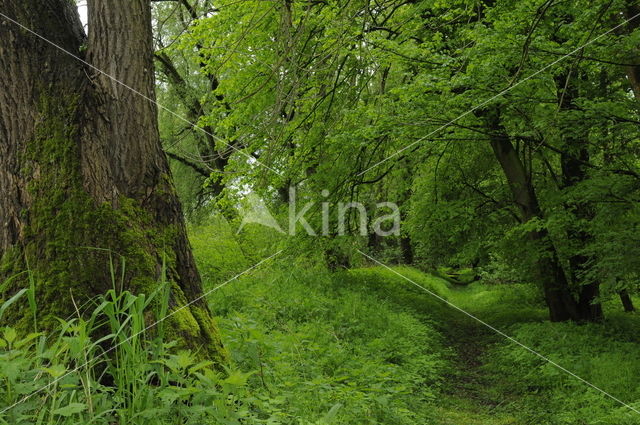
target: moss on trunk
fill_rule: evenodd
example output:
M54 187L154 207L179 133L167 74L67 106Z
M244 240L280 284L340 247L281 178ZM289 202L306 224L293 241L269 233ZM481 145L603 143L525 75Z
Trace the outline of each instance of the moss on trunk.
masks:
M65 318L76 315L76 305L82 314L92 311L90 300L112 288L147 294L154 292L165 278L170 282L170 311L177 312L168 318L166 328L181 348L189 348L221 365L226 356L205 300L183 307L202 294L201 281L190 252L181 211L157 134L156 112L147 100L107 91L112 87L96 85L88 79L81 64L48 45L10 28L2 27L0 37L9 41L0 60L0 73L10 78L0 80L0 136L6 139L9 155L0 159L0 174L16 192L0 193L0 222L5 226L0 233L0 299L6 299L28 285L30 275L35 283L38 326L40 330L52 329L57 323L56 317ZM80 43L70 15L63 19L54 12L68 6L64 0L52 0L57 6L10 0L8 11L38 22L35 28L60 37L62 45L73 51ZM115 11L136 19L125 23L140 34L123 43L111 43L116 36L109 33L95 39L106 43L101 53L109 58L109 48L124 48L128 52L151 45L136 40L150 39L148 3L143 0L132 0L123 4L123 8L146 12L134 14L125 9ZM128 58L138 62L124 68L147 92L153 93L153 76L138 71L152 68L151 53ZM16 304L2 317L5 322L26 332L33 329L32 317L25 300L23 305ZM103 16L108 30L117 35L120 20ZM162 318L147 314L148 325ZM104 14L114 10L102 5ZM22 72L18 79L16 68Z

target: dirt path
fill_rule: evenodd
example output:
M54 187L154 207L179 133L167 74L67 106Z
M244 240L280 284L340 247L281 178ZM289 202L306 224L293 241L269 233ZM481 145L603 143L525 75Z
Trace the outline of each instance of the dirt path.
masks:
M487 425L520 425L514 416L497 409L507 401L491 390L491 379L482 368L483 362L483 356L489 346L498 340L499 336L481 324L468 317L461 317L459 312L452 311L452 315L457 317L449 317L444 328L446 338L452 351L452 361L454 369L447 378L442 399L437 403L439 407L438 425L474 425L478 424Z

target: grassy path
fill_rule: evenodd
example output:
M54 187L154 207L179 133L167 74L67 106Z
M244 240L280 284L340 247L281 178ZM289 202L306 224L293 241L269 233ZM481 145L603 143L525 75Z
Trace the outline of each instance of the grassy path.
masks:
M438 411L436 415L437 425L525 425L509 407L514 405L512 397L508 394L501 394L491 386L496 378L483 369L484 355L491 345L500 342L504 338L484 325L441 301L425 291L418 291L407 282L389 273L387 283L393 282L394 289L390 291L386 288L386 298L397 304L410 309L437 327L444 337L451 352L450 360L452 367L446 378L441 399L436 402ZM500 329L515 321L544 320L544 311L523 309L519 314L506 316L498 298L500 294L485 287L452 287L446 282L438 277L426 275L407 268L402 270L402 274L441 296L453 304Z
M444 327L446 339L453 353L452 362L455 369L448 375L442 398L437 404L440 410L438 415L439 425L479 424L488 425L514 425L518 424L514 416L496 409L506 403L506 394L502 395L492 392L490 379L482 369L484 355L488 345L494 343L499 337L494 332L468 317L460 317L461 313L451 310L452 315L459 317L443 317L443 321L447 321Z
M476 283L466 287L451 286L441 279L406 267L393 269L412 281L401 278L391 270L359 271L370 278L364 280L383 298L402 308L411 310L419 319L437 328L450 351L449 369L445 375L440 399L435 400L434 425L588 425L598 423L610 425L640 425L638 415L599 392L592 390L566 373L560 372L529 353L520 357L521 348L509 343L498 333L433 296L428 291L446 299L450 303L537 350L593 384L626 401L638 400L640 389L636 376L640 375L637 359L640 352L640 340L637 336L638 316L624 313L615 300L605 303L607 324L549 323L544 305L533 287L525 285L488 285ZM426 289L420 291L411 282Z
M466 287L451 286L443 280L409 267L353 269L319 278L314 269L261 276L240 282L227 293L219 292L212 304L222 313L221 326L240 371L260 370L264 379L251 381L251 392L263 395L268 384L267 400L276 402L260 408L284 420L273 423L401 425L640 425L640 420L618 404L509 341L489 328L444 302L441 298L522 342L619 398L636 404L640 398L640 365L640 341L636 341L640 323L636 316L616 312L617 305L608 306L609 318L605 326L597 324L549 323L540 295L532 285L494 285L477 282ZM322 419L331 412L337 415L332 423ZM399 275L396 271L420 286L421 290Z

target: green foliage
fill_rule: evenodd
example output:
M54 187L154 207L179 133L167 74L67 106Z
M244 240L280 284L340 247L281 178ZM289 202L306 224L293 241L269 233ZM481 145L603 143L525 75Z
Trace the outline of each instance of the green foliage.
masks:
M495 281L540 282L539 259L555 254L573 291L590 282L604 282L603 299L623 288L637 290L638 111L626 65L638 60L633 45L639 36L637 21L608 31L634 12L630 2L601 0L595 2L573 1L567 3L505 0L496 2L430 1L337 2L333 0L307 3L250 1L239 4L222 2L212 14L199 4L195 9L202 17L189 25L174 21L163 52L175 59L203 108L199 123L215 132L217 152L237 148L222 169L209 160L213 180L226 186L218 199L235 202L251 189L277 208L287 201L281 191L296 185L304 199L319 201L358 201L368 205L380 200L397 202L403 212L403 236L410 237L415 263L425 268L473 266ZM506 140L514 149L540 210L524 214L491 144ZM392 262L402 261L397 237L382 241L334 238L326 244L328 257L357 246ZM207 163L207 153L196 143L185 142L185 152ZM550 238L534 244L529 236L533 230L549 233ZM159 7L159 14L185 13L181 8ZM168 120L165 131L181 134ZM205 79L214 77L216 84L203 88ZM310 220L317 224L319 211L312 211ZM579 52L575 49L602 35ZM330 225L334 236L337 228L334 217ZM496 96L480 109L476 106ZM248 162L245 154L257 156Z
M540 354L637 409L640 398L638 383L640 375L636 360L640 352L640 342L633 331L638 325L638 317L614 312L618 307L612 303L605 304L611 319L605 324L580 325L571 323L555 324L546 322L543 302L539 293L529 285L489 285L476 282L466 287L448 287L443 280L427 276L411 268L394 269L433 294L428 294L392 271L380 269L362 269L349 272L351 282L367 288L372 296L381 297L411 310L430 320L443 335L448 335L459 357L466 349L456 348L460 344L478 344L479 359L471 360L479 363L478 370L471 369L468 363L448 356L455 373L460 373L461 379L450 379L437 403L438 409L436 424L464 423L475 424L581 424L586 423L621 424L638 424L637 414L527 350L492 332L455 309L446 308L432 296L437 295L499 329ZM472 394L487 404L479 406L465 396L465 385L477 379L481 382Z
M234 404L245 383L230 378L239 372L229 370L224 374L213 368L213 362L198 360L194 353L175 350L175 341L165 340L163 325L147 329L149 316L167 315L168 297L160 291L148 296L125 292L118 294L113 290L95 301L96 306L89 318L59 319L59 327L47 337L40 333L21 334L11 327L5 327L0 338L0 379L2 386L0 397L2 409L9 409L0 415L0 423L13 425L28 424L73 424L82 423L111 424L189 424L220 423L237 424L249 414Z
M249 259L245 256L242 246L237 239L233 227L221 216L217 215L211 217L206 224L202 224L190 229L190 240L194 251L198 253L196 258L201 276L205 282L219 282L231 277L233 273L239 273L251 265Z
M39 167L41 178L27 189L35 197L25 261L10 250L1 253L0 276L20 275L2 284L0 315L10 326L2 329L0 340L0 408L18 403L0 418L0 423L15 424L358 424L639 424L634 413L536 355L491 332L470 313L627 403L640 408L638 315L621 315L611 300L623 288L637 295L640 251L639 110L628 68L638 66L639 25L632 22L609 32L634 10L630 1L420 0L273 2L223 0L210 9L211 2L155 2L158 54L170 59L178 78L160 67L159 99L202 128L194 133L175 117L161 111L161 131L192 226L192 241L212 309L217 315L230 363L223 372L184 345L204 329L216 329L201 306L178 311L151 331L145 327L187 300L175 284L140 278L137 295L114 288L98 299L91 284L98 274L118 275L126 267L103 261L116 251L129 258L126 269L143 276L153 275L173 230L155 228L137 205L123 198L121 210L94 204L83 191L77 155L74 100L45 98L40 106L49 119L41 124L26 158ZM336 215L330 216L328 236L287 238L256 223L241 227L237 211L251 192L260 196L282 225L286 221L289 186L296 187L299 202L316 202L307 219L316 230L322 222L320 203L393 201L402 208L402 238L409 238L415 266L438 273L445 280L410 267L370 268L357 250L364 249L390 264L405 261L400 237L339 236ZM587 284L599 283L601 292L589 302L604 304L608 319L600 324L548 324L540 282L552 272L539 266L552 257L573 297ZM38 300L67 313L77 307L56 305L58 281L74 281L85 314L59 319L39 311ZM217 290L219 285L283 247L285 260ZM496 148L499 142L510 145L526 182L514 182ZM532 207L516 197L519 188L536 201ZM55 329L48 338L38 332L44 327ZM349 216L347 229L356 229L355 216Z
M192 24L170 29L176 38L162 51L177 60L203 105L200 123L245 153L254 152L263 166L234 153L223 170L213 167L212 179L227 185L223 196L235 203L249 188L263 196L272 207L283 203L287 185L298 185L303 198L320 201L322 189L330 191L327 201L395 201L403 210L403 236L410 237L414 261L424 267L477 268L494 281L542 281L537 267L542 257L555 255L573 290L592 281L606 283L602 294L606 299L622 288L637 289L636 233L638 109L623 65L637 57L631 46L638 37L637 23L606 32L632 13L632 6L622 1L574 2L564 5L531 1L481 3L458 1L404 3L390 0L373 7L365 2L316 2L312 4L248 2L237 8L222 3L214 14L196 7L203 17ZM512 144L541 210L525 218L490 144L498 139ZM383 260L401 261L398 237L381 241L333 238L324 244L329 259L363 246ZM575 56L563 56L600 34L605 34ZM533 243L529 237L532 230L551 234L540 243ZM203 77L216 79L213 89L201 91ZM498 97L483 108L470 110L498 93ZM189 77L196 62L200 68L199 78ZM577 160L581 164L571 172L567 164ZM217 150L226 150L225 143L218 139ZM318 223L318 211L311 211L312 221ZM165 7L160 13L185 11ZM415 140L410 150L395 154ZM390 160L372 169L368 168L386 159ZM335 218L329 228L336 230Z
M322 417L333 412L335 424L402 424L429 423L431 415L431 404L437 397L446 365L442 338L432 327L396 305L385 302L352 285L348 275L330 275L321 267L303 261L294 266L273 268L266 275L240 282L231 289L221 291L212 298L212 303L221 314L220 325L236 366L257 372L249 379L256 391L256 407L264 419L283 424L324 424Z
M615 424L638 424L638 414L589 387L583 382L541 359L510 344L505 343L499 345L487 355L487 371L495 377L492 383L494 392L501 393L509 392L514 398L510 403L517 404L523 420L529 423L563 425L584 423ZM622 332L611 332L598 325L531 323L511 326L510 333L517 340L546 356L597 387L637 409L640 405L640 388L637 383L640 372L637 361L640 350L637 340L633 342L626 341L630 327Z
M0 423L23 424L119 423L136 424L276 423L287 424L369 423L402 424L424 423L432 416L431 404L437 397L446 365L442 338L433 328L402 308L373 298L360 288L349 285L348 275L331 275L321 266L306 260L292 266L282 264L216 292L210 300L216 310L232 363L224 375L213 369L210 361L199 361L194 353L178 349L170 337L172 324L168 321L148 330L149 318L162 317L169 311L166 284L149 296L111 291L94 302L95 308L90 317L61 320L57 332L46 338L41 334L22 335L7 327L0 342L0 377L3 381L2 406L14 406L0 417ZM197 245L199 253L210 253L206 244ZM2 311L10 309L15 300L8 300Z
M637 328L637 317L613 314L607 326L544 323L545 313L540 295L532 285L471 283L463 288L409 267L352 269L330 274L318 254L299 259L287 257L213 292L208 300L216 315L231 363L222 372L196 354L179 348L173 340L169 320L148 329L149 321L169 313L168 284L162 283L157 291L148 295L111 291L94 301L90 317L61 320L57 332L47 337L40 333L23 334L5 327L0 338L0 405L18 404L0 417L0 423L15 424L200 424L288 424L295 425L346 424L512 424L519 423L566 424L589 423L594 418L605 424L633 424L636 419L628 411L533 354L483 329L481 325L444 303L443 299L474 314L621 399L633 403L640 398L636 383L640 373L636 363L639 342L629 330ZM204 270L214 270L205 287L212 288L244 266L243 241L232 232L209 234L210 224L192 229L197 258ZM459 359L465 344L480 344L479 365L471 367ZM483 379L477 396L488 405L464 397L463 382ZM207 269L227 250L237 253L235 260L224 263L224 269ZM0 308L2 312L14 309L20 297L29 297L26 290ZM25 401L21 398L45 387Z

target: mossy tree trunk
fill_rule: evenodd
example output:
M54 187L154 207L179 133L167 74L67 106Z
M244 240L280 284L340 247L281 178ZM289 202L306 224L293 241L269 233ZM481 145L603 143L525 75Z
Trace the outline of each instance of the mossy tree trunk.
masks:
M89 0L89 36L85 37L74 2L67 0L0 0L0 11L118 80L120 84L9 21L0 18L0 204L0 251L3 277L19 273L28 267L37 282L38 315L45 328L54 316L67 317L73 313L73 300L77 305L113 287L109 259L119 264L124 259L124 278L119 289L148 293L154 290L164 269L171 284L171 307L175 309L202 294L201 282L187 239L182 211L173 186L170 171L160 143L155 100L150 0ZM220 362L224 357L218 334L205 301L201 300L168 319L174 335L186 347L203 348ZM17 290L18 279L2 287L4 297Z

